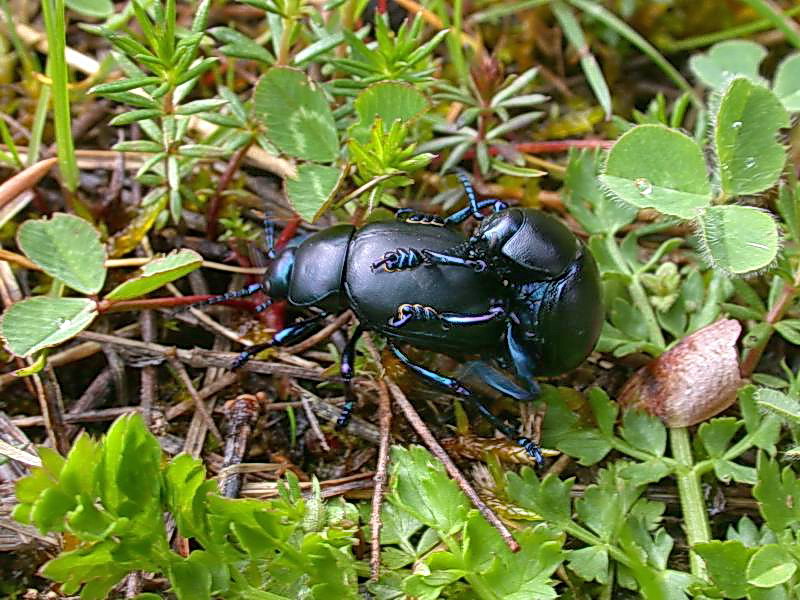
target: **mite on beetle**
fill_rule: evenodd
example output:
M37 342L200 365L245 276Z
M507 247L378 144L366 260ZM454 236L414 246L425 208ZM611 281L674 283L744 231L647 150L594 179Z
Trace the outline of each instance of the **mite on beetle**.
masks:
M340 370L345 383L345 404L337 424L345 426L356 402L351 386L356 344L363 331L375 331L386 338L389 349L407 368L426 381L471 402L496 427L541 463L541 453L534 442L490 412L473 392L453 378L441 375L411 361L397 345L403 343L458 357L476 354L504 369L511 369L525 385L524 389L482 361L474 371L489 386L522 402L534 399L539 389L533 377L563 373L577 367L595 347L604 317L597 265L585 246L558 220L538 210L508 206L498 200L478 200L466 175L458 173L468 199L467 207L445 218L401 209L395 221L374 222L359 229L345 224L332 226L278 252L263 282L206 300L207 305L263 291L273 299L286 299L293 306L319 309L315 315L278 331L270 342L251 346L234 361L235 369L266 348L294 345L318 331L325 315L352 309L360 322L343 351ZM454 227L471 216L481 223L468 239ZM481 211L487 207L493 212L486 217ZM269 301L257 307L257 312L268 307Z

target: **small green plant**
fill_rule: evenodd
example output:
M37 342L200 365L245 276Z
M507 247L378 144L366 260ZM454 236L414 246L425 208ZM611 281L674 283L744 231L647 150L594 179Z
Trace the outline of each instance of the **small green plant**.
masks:
M202 262L202 257L192 250L183 250L152 261L143 266L141 274L122 283L99 300L96 295L102 290L106 277L106 250L99 240L99 234L89 223L75 216L58 213L49 220L32 220L21 224L17 237L18 246L32 262L53 279L50 294L25 299L10 306L3 314L0 324L0 334L10 350L18 356L31 356L70 339L88 327L100 313L109 310L112 305L138 298L198 268ZM89 297L60 297L65 286ZM39 368L44 364L41 360L37 363Z
M359 523L358 509L341 500L323 503L317 483L310 498L304 499L292 474L280 488L280 498L267 501L222 498L215 481L206 479L202 462L185 454L164 462L157 440L146 429L139 415L120 417L99 442L82 435L65 458L46 448L40 450L42 466L18 482L15 518L44 532L70 533L77 541L77 548L62 553L42 567L43 574L62 583L65 594L80 592L82 600L102 599L127 574L138 569L164 574L179 599L203 600L221 596L232 599L359 598L358 578L366 569L352 554ZM512 554L495 530L484 521L429 453L419 447L394 449L390 503L383 510L382 550L383 576L368 586L378 598L395 598L406 595L434 600L469 590L480 600L511 600L522 597L556 598L551 576L564 557L562 535L542 525L527 528L516 535L522 551ZM199 547L183 557L170 548L162 513L171 512L178 532ZM140 600L155 598L154 594L142 594Z
M762 192L776 185L786 163L786 151L776 138L779 130L789 125L788 114L776 96L770 91L742 76L729 81L712 115L714 126L711 145L717 161L710 178L701 147L691 138L678 131L658 125L640 125L626 132L613 146L600 178L603 186L614 198L640 208L654 208L666 215L693 222L697 230L699 247L704 257L714 266L725 272L738 275L766 268L775 260L779 247L778 229L770 215L754 207L729 203L733 199Z
M115 150L152 153L136 174L139 179L151 187L144 204L145 211L157 217L166 206L175 222L180 221L185 190L181 183L200 159L224 156L228 151L213 144L184 143L191 116L218 108L228 102L222 97L183 102L202 75L217 62L215 57L200 58L199 53L209 9L210 1L200 2L190 32L179 34L176 19L176 0L168 0L164 6L159 2L152 4L153 16L137 0L132 3L137 21L143 32L144 44L129 33L120 33L97 27L97 32L107 38L119 52L115 58L127 75L121 81L94 86L90 92L133 106L135 110L123 113L111 120L111 124L122 126L138 123L149 140L121 142L114 146Z

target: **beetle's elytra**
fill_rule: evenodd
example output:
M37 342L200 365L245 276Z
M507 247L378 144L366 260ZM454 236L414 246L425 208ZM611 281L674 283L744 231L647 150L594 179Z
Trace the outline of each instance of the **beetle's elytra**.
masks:
M480 355L482 360L513 371L525 386L525 390L492 368L474 369L488 385L518 400L532 400L539 391L534 376L561 374L578 366L595 347L604 317L597 265L586 247L561 222L539 210L507 206L498 200L478 200L466 176L459 174L469 201L467 207L445 218L401 210L396 221L375 222L359 229L349 225L335 225L279 252L263 282L210 299L209 304L264 291L274 299L285 299L294 306L317 309L315 315L278 331L271 342L250 347L237 358L235 368L266 348L295 344L320 329L324 315L352 309L360 323L344 349L340 369L345 382L346 403L338 423L345 426L356 401L351 388L356 341L364 331L374 331L385 337L392 352L406 367L428 382L471 401L499 430L519 443L540 463L541 455L537 446L487 409L476 395L455 379L433 372L409 360L398 345L408 344L455 356ZM468 239L455 227L471 216L481 223ZM487 217L480 211L487 207L493 211Z

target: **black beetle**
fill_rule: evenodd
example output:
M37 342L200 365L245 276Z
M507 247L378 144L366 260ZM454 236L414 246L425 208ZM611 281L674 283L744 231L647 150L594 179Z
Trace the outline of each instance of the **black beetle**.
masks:
M351 225L336 225L316 233L276 254L264 281L205 301L211 304L264 291L273 299L286 299L293 306L320 309L319 314L278 331L270 342L252 346L238 356L234 369L267 348L295 344L321 328L323 316L351 308L360 322L341 355L341 373L345 383L346 402L337 425L345 426L356 401L351 388L356 341L364 331L376 331L385 337L392 352L406 367L425 380L472 402L497 428L527 450L540 463L542 457L536 444L490 412L471 391L454 378L440 375L412 362L397 346L400 342L458 357L477 354L515 372L527 389L522 388L484 363L476 363L476 373L490 386L518 400L532 400L539 390L533 376L561 374L579 365L595 347L603 320L599 275L594 259L583 244L561 222L539 210L511 207L497 200L478 201L466 175L458 173L469 201L467 207L445 218L404 209L398 212L398 220L372 223L358 229ZM471 216L482 222L468 239L454 227ZM491 207L492 211L486 218L480 210ZM270 302L256 308L262 311Z

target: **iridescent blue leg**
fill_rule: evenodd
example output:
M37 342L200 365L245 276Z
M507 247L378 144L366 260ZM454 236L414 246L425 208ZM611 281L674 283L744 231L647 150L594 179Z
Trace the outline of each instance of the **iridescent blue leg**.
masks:
M276 255L274 247L275 245L275 224L266 216L263 221L263 226L265 238L265 245L268 259L274 259Z
M212 305L234 299L249 296L265 289L263 283L254 283L240 290L233 291L222 294L197 303L192 306Z
M494 368L484 361L470 361L465 366L463 373L467 377L471 375L476 377L490 387L505 395L522 402L532 402L539 394L539 388L535 381L531 380L528 385L530 389L526 389L519 385L506 374Z
M395 356L410 370L421 378L435 385L443 388L471 402L478 410L493 426L526 450L526 451L538 464L542 464L543 458L540 449L533 441L526 437L520 436L515 428L509 425L492 413L474 394L455 379L438 374L414 363L393 344L389 341L388 346Z
M241 367L255 355L269 348L288 346L298 343L309 337L321 328L321 321L326 314L320 314L310 318L296 323L276 332L271 341L265 343L252 345L242 352L235 360L231 369L237 369Z
M357 400L352 388L352 380L355 373L354 369L356 345L364 330L363 326L359 325L347 343L342 353L340 372L344 382L345 401L340 414L337 420L336 427L341 428L346 427L349 421Z
M418 304L403 304L398 307L396 315L388 321L389 325L396 328L401 327L414 320L421 321L440 321L443 327L464 326L482 324L505 316L507 311L501 306L493 306L485 313L471 314L448 312L439 312L431 307Z
M475 206L470 205L450 215L444 219L445 224L459 224L466 220L468 217L472 216L481 221L485 216L479 210L491 206L494 213L508 208L508 204L498 199L486 199L476 203Z
M484 200L479 202L467 172L461 169L456 169L455 173L460 182L461 182L468 200L468 207L457 212L445 219L446 224L456 224L462 222L471 215L480 222L484 217L480 210L490 205L494 207L494 212L506 209L508 204L496 199L492 199Z
M426 264L436 264L450 266L460 266L470 268L478 272L482 272L486 270L487 265L485 261L478 259L467 259L460 257L446 254L426 249L423 249L421 252L424 257Z

